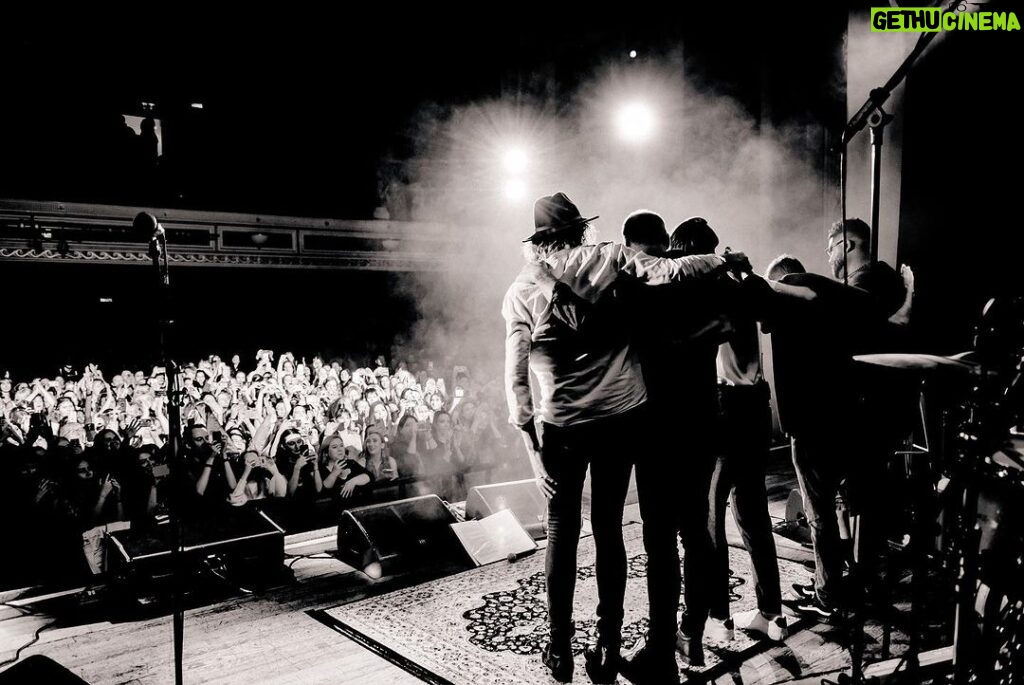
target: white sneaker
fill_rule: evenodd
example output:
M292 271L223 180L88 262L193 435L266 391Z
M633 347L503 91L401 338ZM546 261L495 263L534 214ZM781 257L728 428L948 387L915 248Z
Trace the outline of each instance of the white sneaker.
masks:
M736 627L742 630L758 633L773 641L778 642L784 640L788 635L788 624L785 616L769 616L756 609L736 614L732 617Z
M734 638L734 622L732 618L722 619L717 619L710 617L706 620L704 635L711 640L717 642L731 642Z
M788 627L788 622L785 616L779 615L771 619L768 628L767 635L770 640L777 642L783 641L789 636Z

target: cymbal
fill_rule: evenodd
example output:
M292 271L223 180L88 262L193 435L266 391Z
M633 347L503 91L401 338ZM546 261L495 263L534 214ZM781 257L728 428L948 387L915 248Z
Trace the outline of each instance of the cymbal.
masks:
M979 373L980 365L976 363L957 358L926 354L906 353L880 353L880 354L853 355L854 360L862 363L890 368L929 371L946 369L956 372L964 372L970 374Z

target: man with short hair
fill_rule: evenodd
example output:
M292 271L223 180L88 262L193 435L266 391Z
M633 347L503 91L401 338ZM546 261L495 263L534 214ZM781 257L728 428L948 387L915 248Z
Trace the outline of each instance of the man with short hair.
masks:
M624 220L622 231L624 244L651 256L660 256L669 248L669 238L663 218L656 213L649 210L641 209L633 212Z
M506 324L506 392L511 422L522 430L528 453L548 502L549 527L545 569L548 595L550 638L542 659L558 681L572 680L572 611L584 476L589 465L592 479L592 522L597 553L596 568L599 598L597 648L586 652L587 671L594 682L614 682L618 671L626 571L621 519L637 437L645 432L644 405L647 398L639 361L631 348L626 326L599 336L581 336L553 315L553 290L537 283L536 268L527 265L505 294L502 311ZM650 284L662 284L706 274L726 264L727 260L713 255L663 260L617 244L587 245L588 224L597 217L585 218L564 193L556 193L535 202L535 229L524 250L529 264L545 263L560 282L590 304L600 300L620 277L628 277ZM535 414L531 388L531 372L537 381L538 406ZM741 254L727 261L746 261Z
M826 233L826 253L833 278L783 267L783 261L773 262L773 270L784 274L777 289L788 295L771 317L776 402L783 429L791 436L793 459L815 550L815 586L794 586L801 596L795 607L807 616L829 618L846 599L842 576L846 544L841 540L835 502L842 481L855 473L861 480L868 474L877 489L884 481L884 461L901 424L879 414L878 407L885 406L895 414L902 410L903 395L890 383L886 398L879 397L871 385L863 383L870 369L853 363L852 355L892 350L894 343L892 317L910 306L902 278L887 264L870 262L870 228L860 219L848 219L844 238L843 222L835 222ZM868 546L869 556L874 556L883 537L870 529L878 519L869 515L864 538L875 538ZM835 421L842 420L862 430L854 430L849 439L836 440ZM882 498L858 497L860 503Z
M867 292L876 302L889 317L904 305L906 289L903 278L888 264L883 261L872 262L870 252L871 228L860 218L849 218L845 223L841 220L833 223L827 233L826 255L834 278Z
M885 555L887 523L891 519L887 472L889 461L907 435L917 416L919 391L916 379L891 374L874 366L858 365L854 390L857 394L855 422L866 428L859 435L858 453L846 470L846 496L848 508L859 522L854 553L862 586L878 602L888 604ZM868 306L874 317L886 317L888 324L858 332L857 346L853 353L892 352L906 350L909 315L913 294L913 273L904 265L902 275L885 261L871 261L871 228L858 217L832 223L828 231L826 251L833 276L838 280L846 279L850 287L867 294Z
M707 525L709 485L713 463L709 440L713 429L715 400L714 359L718 339L706 333L722 303L710 278L647 288L624 284L623 291L648 394L653 437L650 459L636 459L636 477L648 562L648 580L650 603L650 628L643 648L633 653L623 668L624 675L639 682L665 682L675 670L675 649L691 666L704 666L702 643L709 612L711 581L707 568L714 549ZM646 211L632 213L622 227L626 244L648 254L680 257L714 253L715 244L686 252L679 250L679 228L670 237L660 216ZM677 624L676 611L679 603L680 579L677 532L684 548L683 579L686 610ZM672 525L666 536L665 523Z

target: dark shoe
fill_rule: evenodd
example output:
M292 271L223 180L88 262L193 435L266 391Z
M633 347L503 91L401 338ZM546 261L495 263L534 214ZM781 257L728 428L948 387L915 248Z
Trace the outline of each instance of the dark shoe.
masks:
M670 650L657 650L651 649L650 645L646 644L631 655L623 659L619 670L623 676L638 685L679 685L679 672L674 653Z
M574 666L573 657L571 649L567 646L563 649L556 649L549 643L544 649L542 656L542 662L549 670L556 681L566 683L571 682L573 676Z
M805 584L793 583L792 588L800 599L813 599L816 595L814 583L803 585Z
M788 606L802 616L819 620L830 620L836 613L836 609L832 606L822 603L816 596L812 598L795 600L787 602Z
M676 650L683 659L686 664L692 667L702 667L705 665L702 641L702 636L692 637L687 635L680 630L676 636Z
M594 648L587 648L584 653L586 671L592 682L596 684L610 684L616 681L620 665L620 649L618 643L610 645L600 643Z

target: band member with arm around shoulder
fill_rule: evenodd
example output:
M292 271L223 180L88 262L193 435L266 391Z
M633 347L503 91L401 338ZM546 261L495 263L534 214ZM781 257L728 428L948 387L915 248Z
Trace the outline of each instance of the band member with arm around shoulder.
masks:
M585 655L588 672L596 682L612 682L618 669L625 579L619 570L625 563L620 520L632 464L622 456L632 450L631 437L642 431L647 396L638 359L630 348L628 331L623 326L598 340L582 336L553 314L550 289L540 288L529 273L521 273L508 289L501 310L506 323L505 387L511 422L521 429L529 458L548 501L548 542L546 567L550 639L542 659L557 680L570 681L573 667L570 643L573 631L572 612L583 481L588 469L594 476L592 523L598 550L598 645ZM647 283L660 284L709 273L725 265L727 260L713 255L662 260L613 243L587 245L589 221L563 193L539 199L535 205L535 230L524 249L527 264L546 262L555 277L586 302L596 303L622 275ZM531 376L536 379L537 406L533 399Z

